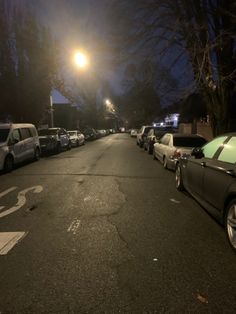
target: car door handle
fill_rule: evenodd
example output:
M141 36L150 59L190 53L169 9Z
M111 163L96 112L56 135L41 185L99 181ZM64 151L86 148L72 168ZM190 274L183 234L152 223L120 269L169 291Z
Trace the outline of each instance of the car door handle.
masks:
M236 174L234 170L230 169L231 170L226 170L226 174L232 177L236 177Z
M202 162L200 163L201 167L206 167L206 163L204 162Z

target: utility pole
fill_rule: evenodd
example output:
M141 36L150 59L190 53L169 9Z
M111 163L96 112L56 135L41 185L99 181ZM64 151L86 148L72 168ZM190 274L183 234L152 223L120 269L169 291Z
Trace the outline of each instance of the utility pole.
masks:
M53 111L54 113L53 104L52 95L50 95L50 114L51 126L53 129L54 125L54 116Z

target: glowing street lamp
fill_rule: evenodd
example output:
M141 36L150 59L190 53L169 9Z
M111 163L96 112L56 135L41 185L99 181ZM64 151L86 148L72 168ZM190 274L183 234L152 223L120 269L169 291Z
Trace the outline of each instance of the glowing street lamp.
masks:
M88 59L86 55L84 53L80 52L76 52L74 56L74 60L76 65L81 68L83 68L87 67L88 63Z

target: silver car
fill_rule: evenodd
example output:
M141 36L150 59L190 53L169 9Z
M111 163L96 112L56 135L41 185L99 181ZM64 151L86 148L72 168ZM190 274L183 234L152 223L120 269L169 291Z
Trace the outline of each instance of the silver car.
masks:
M199 135L189 134L176 133L172 134L167 132L158 142L154 144L153 154L153 158L158 160L163 164L164 168L169 169L175 170L176 164L181 156L186 155L190 155L193 148L203 146L207 142L206 139Z
M0 124L0 170L7 172L11 171L14 167L14 165L22 162L28 160L33 159L38 160L40 157L40 146L38 134L36 129L33 124Z
M67 131L67 132L69 135L72 147L73 146L77 146L84 145L85 143L85 137L80 131L76 130L70 130L72 131Z

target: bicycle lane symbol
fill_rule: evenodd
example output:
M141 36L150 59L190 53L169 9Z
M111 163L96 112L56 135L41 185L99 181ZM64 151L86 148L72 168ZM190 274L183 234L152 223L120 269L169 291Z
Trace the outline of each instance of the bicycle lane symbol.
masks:
M27 201L26 194L31 191L31 192L36 193L40 193L43 191L43 187L39 185L35 186L33 186L25 189L19 192L17 196L17 202L15 205L8 209L4 211L0 212L0 218L4 217L14 212L15 212L21 208L25 205ZM12 187L0 193L0 198L17 189L17 187ZM0 206L0 210L2 210L6 207L4 206Z

